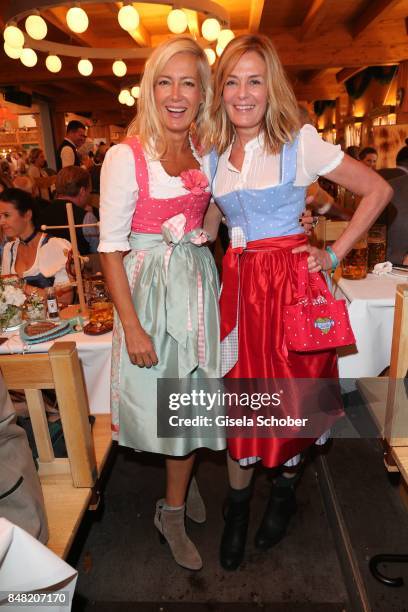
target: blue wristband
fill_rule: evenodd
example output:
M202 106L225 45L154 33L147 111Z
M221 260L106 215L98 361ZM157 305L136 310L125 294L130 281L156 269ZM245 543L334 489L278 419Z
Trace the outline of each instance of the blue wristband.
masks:
M330 257L332 266L331 265L332 270L334 270L339 266L339 262L338 258L336 254L330 246L327 246L326 249Z

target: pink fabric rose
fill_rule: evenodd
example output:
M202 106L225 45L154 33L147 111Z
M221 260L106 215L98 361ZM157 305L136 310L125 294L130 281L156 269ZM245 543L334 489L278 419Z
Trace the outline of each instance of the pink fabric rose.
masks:
M206 176L200 170L194 169L183 171L180 175L181 180L182 178L183 187L195 195L200 195L205 191L208 186L208 180Z

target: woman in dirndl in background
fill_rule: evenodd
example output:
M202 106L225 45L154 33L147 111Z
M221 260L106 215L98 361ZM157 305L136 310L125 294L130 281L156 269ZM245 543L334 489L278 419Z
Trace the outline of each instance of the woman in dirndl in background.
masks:
M205 223L211 235L215 235L222 213L229 228L231 245L224 259L221 301L221 330L223 370L227 377L246 379L303 378L330 378L338 376L336 350L307 353L288 352L284 347L283 308L292 302L297 290L297 271L300 262L307 258L309 273L335 268L357 240L373 223L391 197L392 190L376 173L346 155L336 146L323 141L311 125L300 126L297 102L272 43L264 36L243 35L230 42L219 59L214 75L214 93L210 116L212 123L211 145L215 147L209 158L212 194L216 204L211 203ZM228 440L228 466L230 486L220 553L221 563L225 569L235 570L243 560L249 517L251 485L255 462L259 460L268 468L281 466L280 474L274 481L269 501L255 537L256 547L265 550L277 543L284 535L291 516L296 509L295 486L301 469L290 473L287 468L299 465L299 454L313 441L300 438L235 438ZM306 188L321 175L363 196L359 207L344 234L327 251L310 246L299 223Z
M191 127L195 123L195 137L200 140L204 116L211 93L210 68L204 51L189 37L176 37L157 47L146 64L136 118L129 128L127 140L107 151L101 174L100 229L99 250L107 283L116 309L113 345L112 380L112 397L113 429L121 445L165 455L167 482L165 498L157 502L154 524L167 541L177 564L196 571L203 565L199 553L185 531L185 514L198 522L205 521L205 510L194 479L190 484L195 449L206 446L214 450L225 448L225 440L202 438L157 438L157 379L218 378L220 360L217 271L211 253L205 245L208 237L201 229L210 198L209 183L201 168L202 161L192 142Z

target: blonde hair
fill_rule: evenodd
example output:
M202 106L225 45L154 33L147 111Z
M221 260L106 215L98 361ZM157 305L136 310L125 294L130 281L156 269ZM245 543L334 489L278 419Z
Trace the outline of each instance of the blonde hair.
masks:
M197 63L203 100L192 128L195 133L195 139L200 143L203 135L206 130L205 126L208 120L208 109L211 102L212 93L211 82L211 73L206 54L203 50L193 39L186 36L179 36L166 41L155 48L152 54L146 63L144 72L140 87L140 96L138 102L138 113L129 126L127 132L128 136L138 135L142 144L155 159L160 158L166 151L166 140L155 102L154 89L157 79L167 62L177 53L190 53L197 58Z
M214 146L218 154L223 153L233 141L235 134L235 129L228 116L223 101L223 90L227 79L234 67L243 55L248 52L255 52L264 60L266 67L267 105L263 123L260 130L264 137L266 153L277 154L285 142L292 141L300 126L298 106L295 96L274 46L266 36L260 35L241 35L231 41L227 46L218 60L214 76L214 91L210 114L211 129L205 141L206 148Z

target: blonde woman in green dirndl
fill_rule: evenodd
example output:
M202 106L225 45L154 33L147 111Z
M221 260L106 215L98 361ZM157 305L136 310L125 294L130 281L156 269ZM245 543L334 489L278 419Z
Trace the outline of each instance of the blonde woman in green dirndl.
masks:
M136 118L130 126L127 139L107 152L101 173L100 230L99 250L106 279L116 310L112 359L112 403L113 429L120 444L136 449L165 455L167 480L165 499L158 500L154 522L161 535L166 539L177 564L196 571L202 567L200 554L185 532L185 514L199 522L205 521L205 511L195 481L191 479L195 450L204 446L218 451L225 448L225 440L218 438L158 438L157 433L157 379L219 378L219 349L218 278L212 255L205 244L208 238L201 228L210 197L209 182L202 170L202 161L191 139L191 127L194 122L196 139L199 143L211 91L210 70L205 53L190 37L176 37L157 47L146 64Z

